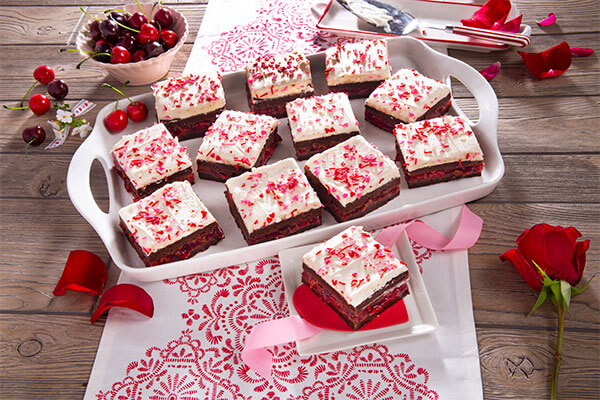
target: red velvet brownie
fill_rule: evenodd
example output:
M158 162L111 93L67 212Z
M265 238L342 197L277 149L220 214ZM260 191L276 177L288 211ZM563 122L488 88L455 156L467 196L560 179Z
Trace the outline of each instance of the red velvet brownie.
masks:
M310 158L306 163L304 168L309 181L316 191L327 210L332 213L338 222L344 221L362 216L383 205L399 195L400 187L400 176L399 171L394 162L378 150L361 136L357 135L325 151Z
M408 186L412 188L465 177L479 176L484 165L483 160L483 154L476 137L472 130L462 117L450 116L443 117L407 124L399 124L394 131L396 138L397 160L401 161L403 170Z
M143 129L131 135L127 135L114 145L111 151L115 162L116 171L124 181L126 190L134 196L134 200L138 200L150 194L167 183L175 181L187 180L194 184L194 176L192 170L192 161L187 153L186 148L180 145L178 139L173 137L163 124L159 123L149 128Z
M375 40L353 43L349 43L326 49L325 72L329 92L346 92L350 98L368 97L377 86L392 75L386 40Z
M193 190L189 182L185 181L166 185L148 197L122 208L119 212L120 226L130 242L146 266L153 266L189 258L221 240L224 236L222 231L217 222Z
M275 117L237 111L225 110L220 115L215 122L207 132L199 149L196 159L199 177L223 182L227 179L247 171L254 167L264 165L272 155L281 138L277 133L279 121Z
M315 96L308 98L300 98L287 103L286 107L289 124L297 159L304 160L315 154L334 146L352 136L359 134L359 124L355 117L347 95L343 93L331 93L323 96Z
M216 74L202 75L191 74L186 76L170 78L152 85L155 101L156 112L158 121L164 123L173 135L183 140L202 136L225 107L225 98L220 75Z
M247 243L252 244L289 236L317 226L321 224L321 202L294 159L288 158L272 164L256 168L239 176L228 179L225 183L226 189L226 196L230 210Z
M355 331L404 297L409 294L408 283L409 276L406 264L396 258L391 250L380 244L360 226L352 226L339 234L317 246L303 256L302 282L327 304Z
M299 53L294 52L285 54L274 54L262 56L246 67L248 100L251 111L260 114L266 114L278 118L282 118L286 116L285 104L299 97L311 97L314 93L309 62L307 58Z
M365 102L365 119L378 127L392 133L398 123L409 123L441 116L447 111L451 104L451 97L450 88L442 82L427 77L412 69L401 69L374 90Z

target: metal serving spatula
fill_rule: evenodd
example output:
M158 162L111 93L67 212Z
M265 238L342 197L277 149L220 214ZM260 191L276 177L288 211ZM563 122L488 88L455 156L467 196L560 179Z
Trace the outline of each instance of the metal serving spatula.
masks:
M530 39L527 35L463 26L455 26L453 25L443 26L420 22L411 14L388 4L375 0L337 0L342 6L359 18L370 24L382 29L387 33L397 35L406 35L418 28L426 28L439 29L448 32L497 42L516 47L525 47L530 43Z

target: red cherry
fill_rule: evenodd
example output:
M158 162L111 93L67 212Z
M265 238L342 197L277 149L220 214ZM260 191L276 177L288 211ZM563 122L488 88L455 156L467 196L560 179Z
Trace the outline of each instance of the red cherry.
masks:
M159 34L158 29L153 25L149 23L144 23L140 29L140 32L137 37L138 44L144 45L149 42L156 41L158 40Z
M131 57L131 62L137 62L142 61L146 59L145 51L141 49L134 52Z
M114 133L119 132L123 130L127 127L128 122L128 118L126 113L122 110L118 109L118 110L113 111L105 117L104 122L105 125L108 130Z
M46 95L40 94L34 94L29 100L29 106L32 112L37 115L41 115L45 113L49 110L51 105L49 100Z
M33 127L24 129L22 133L22 137L25 143L32 146L37 146L41 144L45 141L46 137L46 132L40 125Z
M173 23L173 16L172 11L166 8L162 8L158 10L154 16L154 20L160 25L162 29L166 29L170 28Z
M178 37L177 33L171 30L165 29L160 34L160 40L163 44L166 49L169 49L175 46L176 42L177 44Z
M140 101L135 102L131 103L126 107L127 114L130 119L135 122L141 122L145 120L148 114L148 110L146 104Z
M49 83L54 80L55 76L54 72L52 68L46 65L41 65L36 68L33 73L34 78L41 83L45 85Z
M131 59L131 55L127 49L121 46L114 46L111 51L111 55L112 55L110 62L112 64L128 63Z

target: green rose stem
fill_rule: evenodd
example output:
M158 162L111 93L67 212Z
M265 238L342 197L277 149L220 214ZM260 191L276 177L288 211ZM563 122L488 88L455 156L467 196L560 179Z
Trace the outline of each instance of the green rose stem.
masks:
M558 321L558 332L557 337L556 348L554 358L554 367L552 376L551 387L551 400L557 400L558 384L559 371L562 360L562 347L564 327L564 323L565 309L562 303L557 303Z

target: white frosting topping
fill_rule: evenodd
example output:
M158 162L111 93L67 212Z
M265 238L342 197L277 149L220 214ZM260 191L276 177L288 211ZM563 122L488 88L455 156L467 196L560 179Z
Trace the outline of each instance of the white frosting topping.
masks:
M309 61L305 56L295 52L284 54L272 54L259 57L256 61L246 67L247 80L249 89L251 94L251 100L258 99L256 100L281 97L309 92L313 90Z
M365 232L361 226L352 226L337 235L317 246L303 256L303 263L309 268L313 270L351 305L357 307L393 279L408 270L405 263L397 259L391 250L377 242L369 233ZM408 282L408 278L400 283Z
M399 178L399 171L394 162L378 150L361 136L357 135L321 153L314 155L306 162L305 166L327 189L343 206L347 205L384 185L395 178Z
M170 245L216 221L193 190L189 182L185 181L178 181L164 186L147 197L120 209L119 216L131 233L136 242L142 249L144 253L148 255Z
M237 209L240 214L249 233L269 225L321 207L320 200L295 160L290 157L270 165L255 168L239 176L228 179L225 184Z
M424 114L437 103L451 93L449 87L442 82L429 78L412 69L402 69L397 72L373 91L366 101L365 104L377 110L394 117L406 123L414 122Z
M209 113L225 106L225 98L220 75L216 74L202 75L191 74L186 76L170 78L153 84L152 87L155 99L155 105L158 121L189 118L196 115Z
M461 117L451 116L437 118L404 125L399 123L394 131L400 149L404 158L407 170L412 171L448 163L470 161L483 161L483 154L476 137L469 125Z
M355 117L349 100L347 94L343 93L332 93L322 96L315 96L308 98L299 98L286 104L287 115L289 120L290 128L294 142L304 141L338 134L342 134L359 131L359 123Z
M355 15L359 15L361 18L377 27L382 28L387 33L392 33L389 23L394 18L384 8L380 8L364 0L344 0L344 1Z
M347 44L329 48L326 51L326 66L325 73L328 86L359 82L378 81L390 78L391 74L391 69L386 41L382 40L373 40Z
M248 168L254 166L266 143L269 136L278 126L278 119L268 116L229 110L225 110L219 116L215 122L209 129L204 137L198 152L197 159L212 162Z
M133 134L124 136L121 140L114 145L111 151L116 161L121 167L136 189L139 189L192 166L192 162L185 148L179 144L178 138L174 138L161 122L149 128L143 129Z

